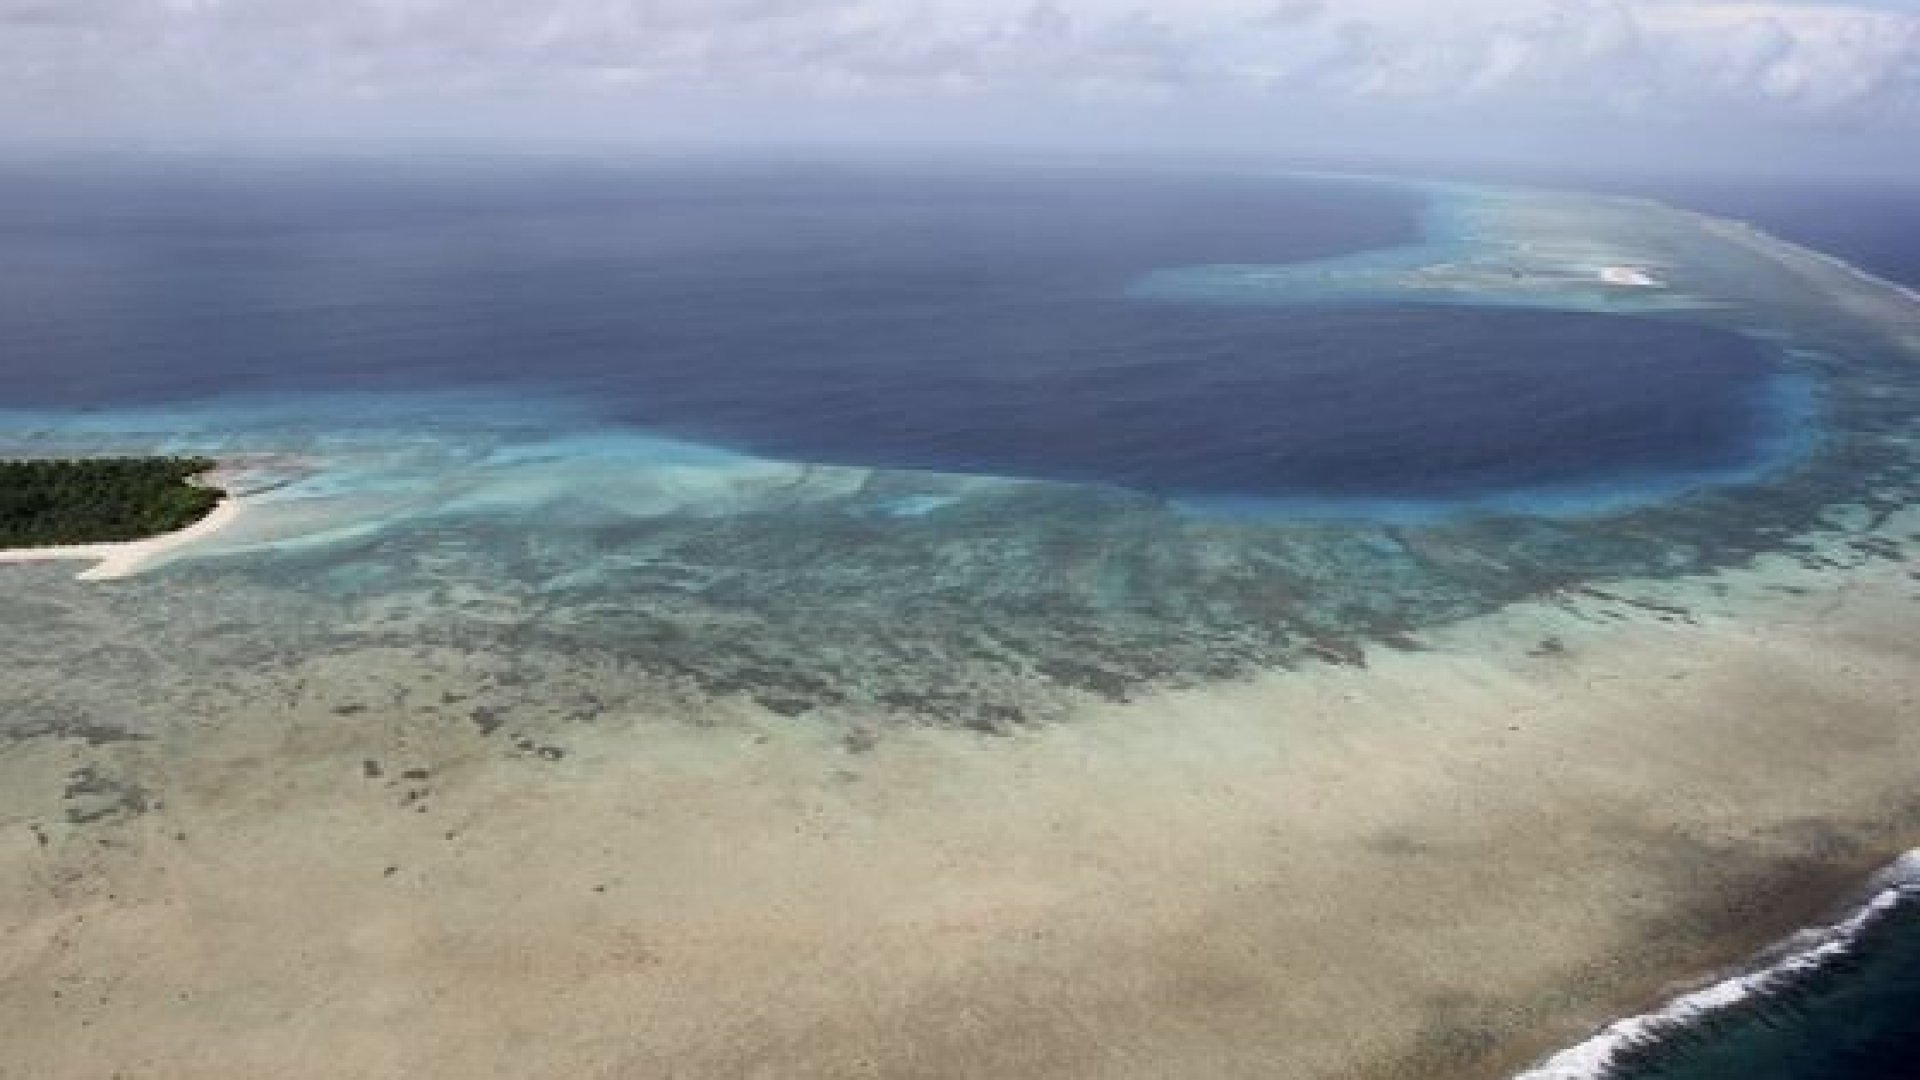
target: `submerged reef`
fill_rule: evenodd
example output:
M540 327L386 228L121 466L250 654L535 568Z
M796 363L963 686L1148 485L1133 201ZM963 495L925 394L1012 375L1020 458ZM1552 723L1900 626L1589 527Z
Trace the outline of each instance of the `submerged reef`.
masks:
M1920 300L1845 266L1742 226L1643 202L1555 193L1434 187L1427 244L1301 265L1170 268L1134 284L1133 301L1281 304L1338 300L1533 307L1678 319L1734 331L1760 343L1812 398L1800 437L1761 467L1646 499L1565 508L1509 502L1406 515L1333 505L1218 516L1128 490L1035 481L777 462L665 441L567 410L471 396L232 402L202 409L73 416L0 416L0 452L186 451L222 456L256 492L247 519L156 574L95 588L51 568L13 569L0 578L0 619L41 629L3 649L12 672L0 720L18 733L99 729L102 715L138 732L193 700L311 700L335 709L399 703L469 715L486 733L521 739L531 727L683 702L690 718L718 696L781 715L900 719L998 732L1049 720L1086 695L1119 700L1148 687L1189 685L1302 662L1363 663L1372 648L1418 648L1418 630L1532 598L1609 596L1609 582L1705 573L1778 552L1812 563L1898 557L1912 539L1878 529L1920 491ZM98 685L79 691L58 675L79 656L102 660ZM167 692L166 671L230 671L223 681ZM1687 611L1625 600L1671 620Z

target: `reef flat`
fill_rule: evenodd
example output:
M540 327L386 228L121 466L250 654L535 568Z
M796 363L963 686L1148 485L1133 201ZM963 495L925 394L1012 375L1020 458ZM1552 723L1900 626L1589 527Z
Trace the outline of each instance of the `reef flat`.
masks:
M12 1026L4 1074L56 1079L138 1068L156 1076L580 1075L980 1076L1495 1077L1649 1002L1676 975L1711 971L1818 915L1914 836L1914 579L1905 567L1811 570L1782 559L1753 574L1510 611L1428 634L1428 649L1081 708L1050 727L1009 737L776 716L734 695L688 710L605 659L517 645L456 649L397 632L338 647L355 626L311 625L312 649L250 647L243 624L207 625L194 597L126 594L84 615L73 595L124 590L31 570L42 606L12 599L8 616L66 628L10 690L9 716L29 720L2 756L0 1009ZM183 632L145 643L114 629L120 607L171 604ZM109 677L92 692L49 673L53 660ZM1685 606L1686 621L1661 621L1649 605Z

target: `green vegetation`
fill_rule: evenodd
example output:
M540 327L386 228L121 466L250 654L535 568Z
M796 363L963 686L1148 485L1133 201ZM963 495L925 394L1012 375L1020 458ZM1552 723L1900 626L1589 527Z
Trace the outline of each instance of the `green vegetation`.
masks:
M159 457L52 460L0 461L0 549L128 541L176 531L205 517L223 497L222 491L190 482L216 466L213 460L197 457Z

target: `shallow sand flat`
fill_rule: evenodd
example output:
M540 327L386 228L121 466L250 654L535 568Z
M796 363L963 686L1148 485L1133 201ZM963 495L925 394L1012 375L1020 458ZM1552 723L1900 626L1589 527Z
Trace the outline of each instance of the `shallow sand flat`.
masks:
M1817 914L1893 853L1920 842L1920 642L1912 632L1916 584L1906 567L1883 564L1846 575L1803 575L1815 591L1689 596L1696 622L1664 622L1629 604L1526 608L1426 636L1433 649L1092 709L1071 723L1008 739L936 731L891 732L856 750L840 727L767 719L736 703L717 704L704 727L641 715L527 737L565 754L502 753L465 723L381 707L347 714L260 694L256 708L133 743L26 738L0 752L0 1077L105 1077L1425 1077L1502 1075L1690 973L1704 973ZM68 775L79 766L135 791L146 812L73 824ZM408 676L402 653L317 659L299 676L320 686Z

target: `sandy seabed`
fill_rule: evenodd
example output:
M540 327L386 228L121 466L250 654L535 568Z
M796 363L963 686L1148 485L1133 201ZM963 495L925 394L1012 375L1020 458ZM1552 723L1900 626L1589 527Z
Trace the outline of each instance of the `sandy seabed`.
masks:
M469 724L378 708L349 713L263 698L250 714L123 743L33 737L0 751L0 1075L8 1078L767 1077L1498 1077L1825 912L1878 865L1920 840L1920 583L1908 565L1881 563L1739 589L1691 584L1684 617L1620 600L1528 606L1423 636L1424 652L1375 652L1368 668L1321 667L1088 709L1072 721L1008 738L934 730L883 731L875 740L718 701L708 717L613 717L504 757ZM78 825L61 807L103 769L145 777L141 813ZM350 684L366 674L335 657L310 676Z

